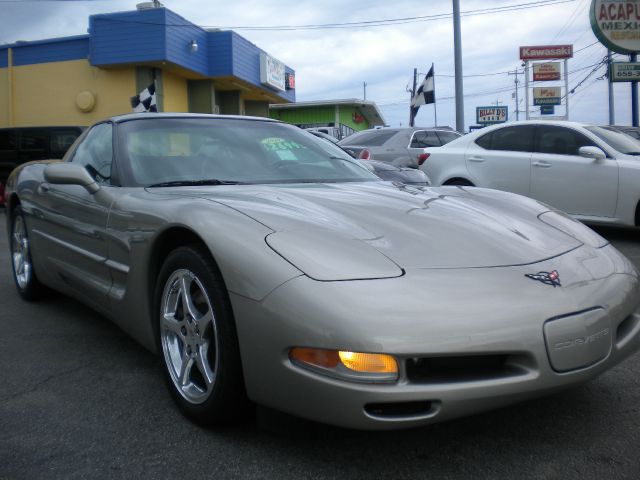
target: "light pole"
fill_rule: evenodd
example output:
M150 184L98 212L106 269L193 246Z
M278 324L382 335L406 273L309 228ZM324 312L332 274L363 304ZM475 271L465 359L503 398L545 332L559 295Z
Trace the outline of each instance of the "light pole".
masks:
M461 38L460 15L460 9L459 0L453 0L453 16L454 38L455 77L455 93L456 115L456 130L461 133L464 133L464 110L463 87L463 77L461 51Z

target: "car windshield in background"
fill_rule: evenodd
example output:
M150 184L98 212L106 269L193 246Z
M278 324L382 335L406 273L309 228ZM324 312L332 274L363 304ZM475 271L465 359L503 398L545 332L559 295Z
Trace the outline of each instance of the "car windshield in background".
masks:
M342 146L355 146L359 145L368 146L381 146L398 132L398 130L384 129L378 129L380 130L367 131L356 133L338 142Z
M629 136L616 130L605 127L591 126L586 128L587 130L596 135L614 149L621 153L631 155L640 155L640 141L636 140Z
M454 132L438 131L437 133L443 145L452 141L458 138L460 138L461 134Z
M123 122L118 129L121 155L128 159L129 172L136 185L153 186L238 183L242 184L271 183L309 183L379 181L378 177L356 162L344 151L295 127L274 122L224 119L165 118L161 119L146 119Z

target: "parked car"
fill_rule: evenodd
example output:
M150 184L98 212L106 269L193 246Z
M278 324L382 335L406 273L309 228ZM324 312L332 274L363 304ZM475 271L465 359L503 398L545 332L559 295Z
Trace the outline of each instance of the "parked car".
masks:
M13 169L20 164L33 160L52 159L61 159L68 149L82 132L85 127L70 126L66 127L34 127L4 128L0 129L0 205L4 205L4 192L6 180Z
M626 126L615 126L609 125L607 126L603 126L603 128L620 132L625 133L631 136L636 140L640 140L640 127Z
M640 277L631 263L604 239L579 222L526 197L486 189L414 188L382 181L352 158L330 154L319 141L296 127L269 119L188 114L129 114L95 124L59 162L37 162L19 166L8 179L7 225L13 277L20 297L33 301L44 285L74 297L107 316L144 345L159 354L167 387L180 409L195 422L208 425L227 422L243 414L244 399L317 421L361 429L385 429L418 426L500 406L585 382L622 361L640 347Z
M396 166L418 168L424 158L423 154L426 147L434 147L443 145L462 136L453 130L406 127L404 128L383 128L363 131L354 134L342 140L338 144L357 158L368 160L372 159L389 163Z
M525 195L548 204L586 222L632 226L640 224L640 143L627 135L602 127L574 122L552 121L526 121L493 126L471 133L440 148L425 150L429 156L422 166L434 185L462 185L492 188Z
M363 164L381 178L385 180L400 182L415 186L426 186L430 185L428 177L425 173L420 170L414 168L400 167L395 166L389 163L373 160L362 160ZM334 137L320 132L306 130L312 134L329 142L349 155L354 156L351 152L336 145L337 141Z
M330 142L334 144L337 144L339 140L335 137L329 134L313 129L307 129L305 130L317 137L321 138Z

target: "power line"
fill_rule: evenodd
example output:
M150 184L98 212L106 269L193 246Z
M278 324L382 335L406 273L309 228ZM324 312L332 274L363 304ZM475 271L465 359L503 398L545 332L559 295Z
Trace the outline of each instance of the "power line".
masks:
M288 31L305 30L351 28L363 28L433 21L452 18L452 13L443 13L430 15L374 20L368 20L352 22L317 24L295 25L257 26L232 26L210 25L200 25L201 28L211 28L262 31ZM521 10L574 2L579 0L539 0L539 1L464 11L460 15L465 17L469 16L484 15ZM174 24L162 22L147 22L139 20L128 20L105 17L101 20L119 23L127 23L192 28L193 24ZM0 2L12 2L15 0L0 0Z

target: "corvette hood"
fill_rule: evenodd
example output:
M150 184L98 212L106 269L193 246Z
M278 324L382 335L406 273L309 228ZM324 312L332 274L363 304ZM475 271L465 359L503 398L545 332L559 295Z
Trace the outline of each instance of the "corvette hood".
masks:
M275 231L267 237L267 243L296 266L314 256L316 263L336 264L338 270L352 261L362 264L369 263L374 270L382 258L389 265L391 260L399 269L487 267L529 264L559 255L582 245L580 241L561 230L541 221L537 216L548 209L537 202L523 197L485 189L450 187L428 188L400 187L387 183L360 183L243 186L228 188L213 187L209 198L240 211ZM395 276L390 270L380 276Z

